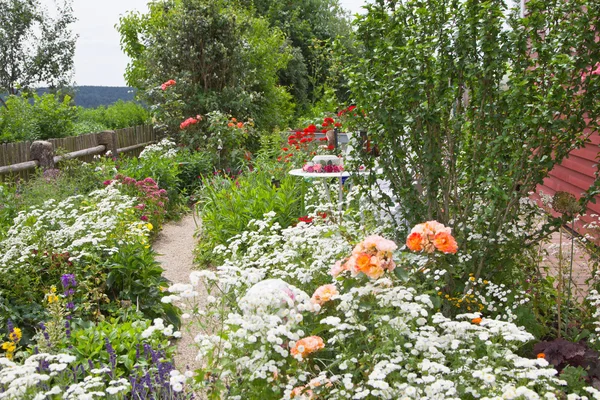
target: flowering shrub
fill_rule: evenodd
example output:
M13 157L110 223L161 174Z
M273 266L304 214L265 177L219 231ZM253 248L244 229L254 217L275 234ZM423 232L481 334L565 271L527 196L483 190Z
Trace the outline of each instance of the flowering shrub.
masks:
M65 284L64 276L72 276L71 284L76 281L81 284L79 293L71 293L79 289L71 285L65 298L72 299L75 294L83 306L79 311L85 315L92 313L98 318L98 305L92 308L83 305L100 301L105 304L108 299L100 288L106 280L113 296L118 298L124 286L117 288L115 278L106 279L111 267L110 260L116 261L120 255L130 252L146 251L153 225L140 219L140 212L134 208L138 203L137 199L123 194L119 189L120 185L112 184L87 196L73 196L59 202L50 199L40 207L19 212L5 238L0 241L0 286L7 311L2 313L2 323L6 324L6 317L11 316L23 329L27 328L27 340L31 338L32 328L37 326L47 312L43 306L45 295L52 285ZM149 282L151 264L144 260L129 276L143 286ZM137 277L144 273L146 278L141 280ZM144 289L148 296L153 290ZM132 282L125 287L132 287Z
M220 300L211 296L206 309L190 308L189 313L204 329L196 338L199 359L206 362L197 375L207 377L197 383L213 398L317 398L429 398L434 399L463 398L560 398L571 389L582 396L600 398L600 393L592 388L565 388L566 383L543 357L532 359L522 357L521 348L535 337L510 321L513 305L507 301L507 289L486 281L467 280L472 286L465 296L485 302L483 308L449 318L439 311L440 295L421 293L391 273L399 269L410 270L410 265L395 265L411 258L399 257L396 244L379 236L370 236L350 247L351 236L340 236L340 232L360 232L352 221L342 221L340 226L331 225L327 219L318 218L284 229L272 223L273 214L267 214L264 221L251 221L249 229L232 238L229 244L214 249L226 258L216 271L192 272L190 291L201 281L212 292L222 293ZM446 235L451 237L449 228L431 221L415 228L427 242L422 247L428 256L411 253L411 257L427 258L428 267L434 268L437 258L432 258L427 251L454 252L456 245ZM494 310L509 314L507 318L490 318ZM435 237L441 233L446 237L436 248ZM485 301L497 295L498 303ZM351 256L336 263L347 253ZM169 289L177 293L181 288Z
M119 378L114 375L114 370L118 362L110 344L107 344L108 351L112 353L109 366L95 367L84 360L78 360L75 356L65 353L52 354L42 353L31 355L20 364L0 357L0 399L34 399L57 398L72 400L98 398L115 399L131 398L174 399L179 400L191 397L181 392L184 384L190 376L181 374L167 361L163 360L164 352L154 350L149 344L138 350L136 361L137 369L130 374Z
M216 111L207 114L204 119L200 116L187 119L181 123L179 136L181 143L194 150L206 152L212 156L213 165L218 169L232 168L237 169L250 158L248 151L256 150L257 137L254 128L254 123L250 118L246 121L239 121L235 118Z

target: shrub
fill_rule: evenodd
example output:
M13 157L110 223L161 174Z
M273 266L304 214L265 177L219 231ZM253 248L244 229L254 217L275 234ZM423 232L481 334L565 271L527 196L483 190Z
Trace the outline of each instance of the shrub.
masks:
M271 212L277 213L277 220L281 227L286 227L296 222L300 215L301 197L300 185L296 177L286 176L280 180L279 188L273 185L271 175L263 171L257 171L234 178L216 175L211 179L205 179L204 186L201 190L197 210L202 220L202 236L201 245L203 249L208 250L219 244L226 244L232 237L241 232L247 227L250 221L261 218L265 214Z
M82 128L87 125L96 129L101 126L105 129L117 129L131 127L146 124L150 121L150 113L141 105L134 102L127 102L120 100L109 106L101 106L93 109L89 108L78 107L77 112L77 122ZM88 131L79 133L87 133L94 132L94 130Z
M74 122L76 114L76 108L71 105L71 98L65 95L62 101L51 94L45 94L41 96L33 94L32 103L26 97L10 96L6 101L7 107L0 108L0 137L3 142L14 141L45 139L66 137L74 134Z
M425 8L420 1L390 1L370 5L368 14L357 20L357 35L364 47L362 54L348 62L347 71L354 99L364 111L357 114L355 128L367 128L370 144L378 147L379 159L373 157L374 152L357 152L359 163L383 169L409 226L419 221L433 219L454 225L461 248L453 273L463 283L472 272L476 277L493 277L502 282L515 282L526 278L523 255L561 222L544 223L537 218L535 208L527 199L548 174L571 150L583 145L591 132L598 129L600 79L595 73L600 50L596 42L599 7L589 8L587 1L527 1L527 16L521 17L519 9L507 10L503 2L458 2L450 6L442 1L428 2ZM595 194L594 184L581 203ZM406 232L406 227L398 226L399 238Z

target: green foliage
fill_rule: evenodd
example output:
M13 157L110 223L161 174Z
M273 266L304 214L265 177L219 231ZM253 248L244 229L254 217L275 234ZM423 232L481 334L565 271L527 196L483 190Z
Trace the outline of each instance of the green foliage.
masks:
M334 41L339 38L344 48L349 50L352 46L351 31L348 17L342 9L338 0L303 0L291 1L241 0L242 4L253 9L256 15L267 19L272 27L276 27L284 33L292 48L292 60L287 67L279 72L279 84L289 88L300 113L306 112L314 102L319 100L324 93L323 89L336 77L334 65L336 61L331 52ZM342 89L343 82L336 81L334 85L336 90Z
M551 224L539 225L535 212L526 200L556 164L560 163L570 150L586 143L588 133L598 129L600 79L591 73L600 58L600 49L596 43L597 33L593 28L600 17L600 6L586 1L527 1L527 17L522 18L519 10L507 10L503 2L481 1L410 1L379 2L370 5L368 13L357 21L357 36L364 49L360 57L349 57L347 71L355 101L367 114L356 126L368 128L369 138L379 151L378 165L389 180L397 202L403 207L407 227L433 218L454 227L461 251L456 272L462 282L472 272L477 277L498 277L497 281L522 279L519 255L554 228ZM376 161L371 153L359 152L360 163L373 167ZM398 238L405 238L406 227L399 227Z
M74 123L76 108L72 106L70 97L66 96L61 101L53 94L45 94L41 96L33 93L32 104L26 97L16 96L10 96L6 101L6 107L0 109L0 141L4 142L24 140L32 140L67 137L74 134L75 130Z
M120 100L109 106L100 106L96 108L86 108L78 107L77 118L78 123L96 124L107 129L118 129L141 125L149 123L150 119L149 112L142 106L133 102L125 102ZM80 133L85 133L94 132L92 130Z
M75 49L76 36L71 33L70 26L76 20L73 14L72 4L70 0L65 0L61 6L54 2L56 9L55 13L50 13L39 0L0 0L0 61L0 93L7 92L12 95L16 95L21 88L30 88L39 83L46 83L53 87L61 86L66 82L73 67L73 60Z
M124 128L150 123L150 113L142 106L133 102L118 101L112 105L106 107L102 106L95 109L89 109L73 106L71 97L45 93L40 96L34 93L30 99L26 96L9 96L6 100L6 107L0 107L0 142L7 142L59 138L80 134L99 132L104 130Z
M170 346L169 341L161 335L155 334L144 340L141 333L151 324L147 321L111 319L95 324L87 323L73 331L71 338L69 342L72 347L71 352L80 360L92 360L97 367L101 367L105 365L110 365L110 356L106 348L106 339L110 342L117 358L115 377L120 377L132 373L136 364L142 368L147 367L147 361L139 356L144 353L144 344L148 344L154 349L166 349L166 355L170 357L174 351L174 346Z
M213 166L212 159L208 153L199 151L193 151L186 148L180 150L178 157L180 169L179 178L179 191L184 194L191 195L200 187L202 182L201 178L212 173L213 171Z
M179 311L171 304L161 302L162 295L161 288L168 287L168 280L162 276L163 269L155 259L155 254L151 249L140 246L120 248L122 249L104 263L104 268L107 272L106 285L106 290L114 305L120 306L120 302L128 301L147 318L155 318L165 316L172 325L179 327Z
M291 105L290 98L282 89L277 87L277 72L286 66L291 58L290 49L286 45L285 36L280 30L270 27L266 20L253 16L246 10L227 1L184 0L150 3L148 14L131 13L121 18L118 28L121 35L122 48L132 59L125 76L129 84L147 92L142 96L158 111L166 101L163 91L175 91L179 97L181 109L179 118L219 111L241 117L254 119L261 128L269 129L276 125L284 125ZM173 78L178 84L165 90L160 90L159 84ZM182 121L174 119L162 121L174 128ZM171 113L173 119L177 113Z
M245 152L257 149L257 134L252 120L242 121L220 112L210 112L204 119L189 126L182 130L179 135L179 141L191 149L204 152L211 160L214 167L219 170L231 169L240 170L248 156Z
M211 180L206 180L201 192L197 210L202 220L202 236L199 253L200 259L206 250L211 250L216 244L226 244L229 239L242 231L247 227L250 220L257 219L262 219L264 214L273 211L277 214L276 221L283 227L289 226L297 221L301 211L301 188L297 178L287 175L280 177L280 188L275 187L272 183L272 173L268 170L263 170L259 167L252 172L242 175L236 179L227 177L216 176Z

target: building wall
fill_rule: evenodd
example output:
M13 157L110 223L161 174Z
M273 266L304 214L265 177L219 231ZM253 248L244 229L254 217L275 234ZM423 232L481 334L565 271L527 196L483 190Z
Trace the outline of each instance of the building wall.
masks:
M550 171L549 176L545 179L543 184L538 186L537 190L537 194L541 192L549 195L553 195L558 191L565 191L570 193L579 199L582 193L588 189L594 180L595 174L599 160L600 146L600 135L597 131L590 135L590 143L579 149L573 150L565 160ZM599 219L591 215L595 214L600 215L600 196L596 196L596 204L588 203L587 212L576 225L577 232L583 235L587 233L591 234L596 238L596 242L600 244L600 232L592 230L584 230L583 225ZM539 199L539 195L534 195L535 199Z

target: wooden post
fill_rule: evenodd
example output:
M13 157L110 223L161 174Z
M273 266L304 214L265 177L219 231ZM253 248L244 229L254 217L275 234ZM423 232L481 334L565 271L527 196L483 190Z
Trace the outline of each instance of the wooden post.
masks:
M115 131L104 131L97 134L97 141L98 145L104 145L106 148L105 153L106 155L109 151L113 158L118 156L117 152L118 146L117 136Z
M31 159L38 162L38 166L42 168L43 170L52 169L55 167L54 158L54 151L53 144L47 141L34 141L30 148L30 153Z

